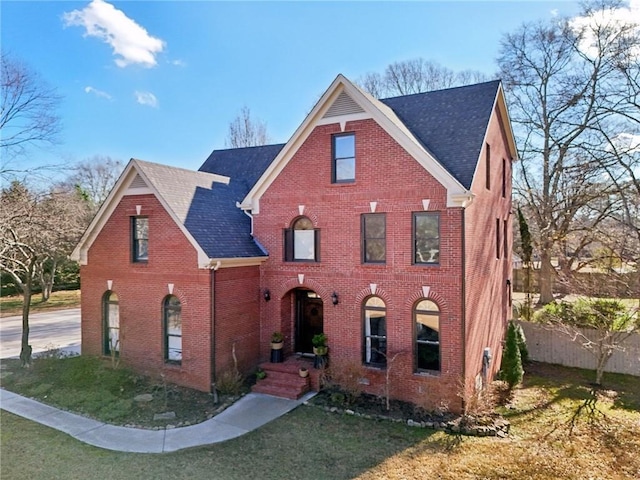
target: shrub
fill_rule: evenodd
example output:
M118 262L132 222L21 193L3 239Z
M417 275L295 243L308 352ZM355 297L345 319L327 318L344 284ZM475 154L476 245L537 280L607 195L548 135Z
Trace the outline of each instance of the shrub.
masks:
M517 327L514 321L510 321L508 326L506 342L503 352L500 375L500 379L505 381L508 385L511 390L522 381L524 372L522 366L522 361L520 351L518 344Z
M522 326L518 324L516 327L517 342L520 353L522 363L525 364L529 362L529 354L528 349L526 343L526 338Z

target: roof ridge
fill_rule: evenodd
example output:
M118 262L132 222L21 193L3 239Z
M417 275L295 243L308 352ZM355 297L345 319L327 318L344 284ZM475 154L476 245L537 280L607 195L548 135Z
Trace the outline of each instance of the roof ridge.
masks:
M503 81L500 79L495 79L489 81L451 87L415 93L382 98L378 100L382 101L400 98L408 98L408 97L424 95L433 93L450 91L452 90L468 88L497 83L501 83Z
M241 150L256 149L260 148L273 147L282 146L286 145L286 141L282 143L277 143L261 145L252 146L240 147L235 147L219 149L214 149L213 152L237 151Z
M145 165L162 167L167 168L173 170L179 170L190 173L195 174L202 174L218 176L219 177L224 175L206 172L198 170L194 170L182 167L169 165L156 162L153 162L132 157L131 161Z

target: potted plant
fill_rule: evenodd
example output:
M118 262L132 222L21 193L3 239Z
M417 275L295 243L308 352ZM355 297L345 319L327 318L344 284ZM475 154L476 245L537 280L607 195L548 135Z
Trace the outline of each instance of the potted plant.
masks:
M323 356L327 354L328 347L327 346L327 336L323 333L314 335L312 339L313 353L318 356Z
M274 332L271 337L271 363L283 363L283 354L282 350L283 346L284 338L283 334L280 332Z
M302 366L299 369L299 376L303 378L304 378L308 377L309 373L308 369L306 367Z
M280 332L274 332L271 337L271 346L272 350L278 350L282 349L284 340L284 335Z

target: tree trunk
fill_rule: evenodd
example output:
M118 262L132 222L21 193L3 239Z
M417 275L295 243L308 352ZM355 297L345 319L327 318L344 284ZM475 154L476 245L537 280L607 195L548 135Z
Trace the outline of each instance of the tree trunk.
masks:
M542 250L541 255L541 267L539 277L540 299L539 297L538 305L542 306L554 301L552 286L553 275L555 274L551 261L550 252Z
M32 262L30 266L30 270L27 275L26 281L23 286L22 329L21 345L20 360L23 367L29 366L31 364L32 356L32 348L29 344L29 319L30 305L32 293L32 279L34 264L36 262Z

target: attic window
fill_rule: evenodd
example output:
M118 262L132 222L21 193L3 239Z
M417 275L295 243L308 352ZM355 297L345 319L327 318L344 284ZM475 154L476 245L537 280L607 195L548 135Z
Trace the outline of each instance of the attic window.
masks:
M333 145L332 146L332 183L351 182L355 181L355 133L335 135L332 138Z
M149 226L147 217L132 217L131 222L132 250L132 262L148 262L148 230Z

